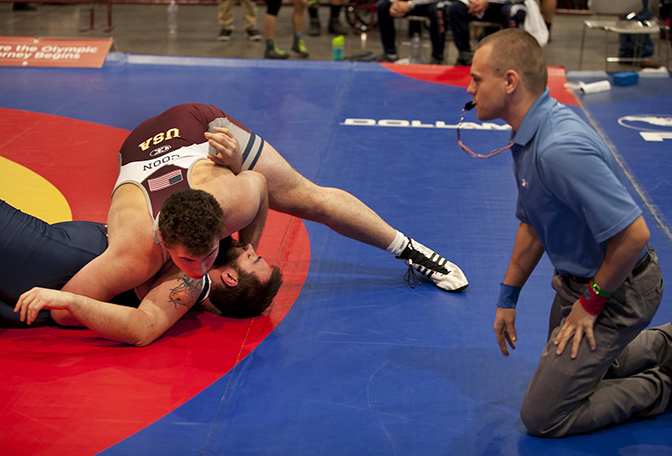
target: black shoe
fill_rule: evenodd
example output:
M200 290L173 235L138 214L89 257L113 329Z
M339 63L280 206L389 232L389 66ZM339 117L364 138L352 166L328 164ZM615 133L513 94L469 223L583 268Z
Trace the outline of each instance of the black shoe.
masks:
M253 41L261 41L262 37L258 29L251 29L251 30L247 30L248 40Z
M218 40L221 41L230 41L231 39L232 31L230 30L226 30L222 29L219 34L218 36Z
M439 59L435 57L432 57L431 60L430 64L433 65L443 65L444 63L443 59Z
M471 66L473 57L473 53L468 51L461 51L456 62L456 65L461 66Z
M330 21L328 29L329 29L329 33L337 35L346 35L349 33L349 29L341 24L340 20L338 19L332 19Z
M28 3L13 3L12 11L35 11L38 9Z
M321 32L321 25L319 19L310 19L309 30L309 32L308 32L310 36L320 36Z
M377 59L378 62L393 63L400 59L399 58L397 54L388 54L386 53L382 55Z

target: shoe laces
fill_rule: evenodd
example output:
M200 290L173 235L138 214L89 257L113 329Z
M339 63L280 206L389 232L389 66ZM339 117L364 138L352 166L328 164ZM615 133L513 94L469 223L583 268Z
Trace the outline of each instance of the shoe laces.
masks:
M418 265L430 270L436 272L443 274L449 274L451 271L444 266L439 265L436 260L432 260L420 251L413 247L413 241L409 238L409 243L406 249L409 253L403 252L401 258L406 260L410 260L412 264ZM437 255L437 259L442 257Z
M417 286L421 286L422 282L420 281L416 272L412 265L409 265L407 270L404 276L404 280L407 285L412 289L413 289Z

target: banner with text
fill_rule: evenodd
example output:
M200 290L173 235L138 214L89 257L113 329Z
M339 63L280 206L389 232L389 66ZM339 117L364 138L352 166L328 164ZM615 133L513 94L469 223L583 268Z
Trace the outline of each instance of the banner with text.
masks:
M113 42L112 38L88 39L17 37L0 37L0 66L47 67L68 67L91 68L101 68L111 47Z

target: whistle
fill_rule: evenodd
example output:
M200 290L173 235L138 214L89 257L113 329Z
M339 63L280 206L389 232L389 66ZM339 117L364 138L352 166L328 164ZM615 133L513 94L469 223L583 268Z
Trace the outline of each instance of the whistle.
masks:
M470 111L472 109L476 106L474 102L472 101L468 101L465 105L463 109L466 111Z

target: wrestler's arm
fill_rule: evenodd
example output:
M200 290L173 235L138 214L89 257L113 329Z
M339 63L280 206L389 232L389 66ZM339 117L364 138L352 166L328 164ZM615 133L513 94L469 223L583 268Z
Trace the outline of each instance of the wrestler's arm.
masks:
M131 244L127 247L122 249L110 245L105 252L90 262L69 280L61 290L85 296L101 301L106 302L118 295L141 285L151 279L161 267L161 263L151 261L152 256L141 253L137 247Z
M41 308L58 309L68 311L71 315L104 338L138 346L146 346L158 338L186 313L195 303L203 289L204 279L192 280L175 266L170 271L159 278L137 308L127 307L103 302L83 296L49 289L35 288L21 296L16 308L21 311L21 320L30 322Z
M250 243L256 250L262 233L264 228L268 212L268 192L266 180L262 174L251 171L245 171L236 176L237 186L241 190L241 194L247 199L246 203L248 210L255 214L251 222L244 228L239 231L239 241L243 243Z
M162 258L157 246L153 241L153 231L142 224L135 224L136 217L123 210L119 211L115 209L108 218L109 226L109 246L101 255L90 262L76 274L68 282L62 289L63 291L91 298L97 301L107 303L114 297L122 293L135 288L154 278L163 265ZM65 310L52 310L51 315L55 322L64 326L88 326L87 322L75 319ZM121 225L120 219L132 220Z

